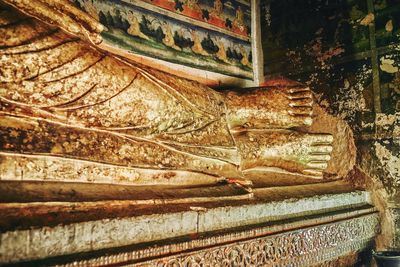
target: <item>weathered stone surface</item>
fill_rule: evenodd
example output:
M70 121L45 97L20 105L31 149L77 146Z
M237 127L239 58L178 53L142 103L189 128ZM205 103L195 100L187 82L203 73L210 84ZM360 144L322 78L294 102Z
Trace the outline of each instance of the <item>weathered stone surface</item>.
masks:
M375 195L386 202L386 206L396 208L398 203L400 183L399 159L400 155L400 138L399 134L400 124L400 114L389 114L378 113L374 114L370 114L369 123L361 122L361 126L364 132L358 143L359 150L359 164L370 177L369 186Z
M350 216L359 215L372 212L371 208L364 209L369 200L368 193L362 191L350 193L325 194L327 187L319 189L319 195L311 197L296 196L296 189L291 194L283 194L274 201L270 200L271 194L264 194L260 193L256 202L210 203L174 206L164 205L162 210L156 206L133 205L126 201L110 201L95 203L51 203L4 204L0 205L3 216L3 222L8 221L11 225L2 228L2 241L0 247L1 262L12 262L24 260L41 259L53 256L92 251L108 248L131 245L183 236L192 236L201 235L207 232L264 223L287 219L295 219L301 221L287 224L278 224L265 230L270 233L275 231L279 231L323 223L336 219L344 219ZM15 220L24 220L26 225L17 227ZM354 215L346 214L350 208L355 208ZM336 215L324 217L330 211L335 211ZM308 220L307 215L321 215L312 217ZM317 194L318 189L313 192ZM256 233L252 235L261 235Z
M62 258L57 262L63 266L79 266L113 264L131 264L135 266L186 266L192 264L199 264L203 266L213 266L224 263L236 266L246 266L250 265L261 266L267 265L282 266L294 265L307 266L346 266L357 261L358 253L370 247L373 237L377 231L378 218L376 214L367 213L363 214L354 211L327 217L322 216L317 219L306 218L296 222L286 222L285 226L272 224L241 229L231 232L196 237L192 240L178 240L173 244L160 244L152 248L137 249L128 247L118 251L108 251L109 255L99 256L102 255L87 256L81 259L62 261ZM307 224L313 225L311 227L295 230L296 226L303 226ZM358 215L359 217L350 219L345 216ZM326 223L334 218L335 223ZM157 259L146 260L150 257Z

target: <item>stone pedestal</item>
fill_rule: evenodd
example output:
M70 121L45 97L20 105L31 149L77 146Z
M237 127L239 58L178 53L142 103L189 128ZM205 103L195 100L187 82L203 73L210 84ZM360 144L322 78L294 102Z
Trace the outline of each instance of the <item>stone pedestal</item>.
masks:
M270 266L274 263L278 266L312 266L322 264L336 266L341 262L345 265L358 260L359 253L369 248L378 232L379 218L375 208L371 206L369 193L357 190L341 182L332 183L262 189L255 189L253 200L241 200L235 201L164 205L139 205L128 200L85 202L58 202L4 203L0 205L2 216L1 224L0 263L32 265L89 266L120 264L129 264L143 266L213 266L220 263L232 266Z

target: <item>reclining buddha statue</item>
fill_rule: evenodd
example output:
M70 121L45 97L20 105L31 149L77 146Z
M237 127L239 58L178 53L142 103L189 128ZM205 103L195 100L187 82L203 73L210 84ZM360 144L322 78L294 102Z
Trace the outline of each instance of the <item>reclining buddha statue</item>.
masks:
M76 181L86 181L140 185L162 185L175 186L215 184L225 180L245 184L250 180L263 174L272 173L317 179L321 178L330 158L332 136L324 133L316 134L297 130L297 127L306 127L312 124L313 97L309 87L296 83L277 83L266 86L236 90L217 91L199 83L181 78L132 62L102 46L101 32L104 26L65 0L41 1L6 0L1 4L0 23L0 163L1 179L18 176L22 179Z

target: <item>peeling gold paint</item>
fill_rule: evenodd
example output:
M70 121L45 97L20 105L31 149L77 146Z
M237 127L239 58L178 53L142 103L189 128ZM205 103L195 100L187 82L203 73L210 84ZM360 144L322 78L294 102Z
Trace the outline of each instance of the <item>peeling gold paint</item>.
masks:
M369 26L375 19L375 15L372 13L367 14L360 22L360 25L367 26Z
M380 69L385 72L393 74L399 71L399 68L396 66L394 66L395 62L393 59L390 59L383 57L382 56L381 61Z

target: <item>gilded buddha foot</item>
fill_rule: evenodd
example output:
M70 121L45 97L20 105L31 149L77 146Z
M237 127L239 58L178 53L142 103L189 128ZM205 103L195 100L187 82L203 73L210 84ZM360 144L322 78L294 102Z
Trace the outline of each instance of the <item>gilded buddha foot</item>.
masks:
M227 91L225 95L227 110L227 117L228 123L231 129L242 128L269 129L274 128L283 129L302 126L310 126L312 123L313 97L310 88L300 84L275 84L272 86L265 86L254 88L246 88L239 91Z
M328 163L332 149L333 136L329 134L311 134L298 132L287 130L250 130L236 132L234 136L237 143L241 159L240 167L246 178L246 173L250 173L254 171L272 171L279 172L296 173L317 178L323 178L323 170L327 168Z

